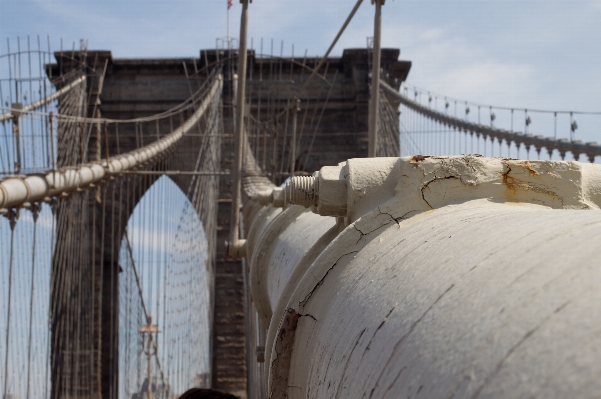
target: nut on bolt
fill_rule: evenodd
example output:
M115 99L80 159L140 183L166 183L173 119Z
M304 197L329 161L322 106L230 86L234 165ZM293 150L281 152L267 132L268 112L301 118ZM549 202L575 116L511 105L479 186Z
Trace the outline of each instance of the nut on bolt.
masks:
M348 168L347 163L343 163L336 166L330 166L322 167L317 176L318 195L317 206L317 213L323 216L328 216L343 217L347 215L347 203L348 193L347 182Z
M285 206L285 198L284 191L281 187L277 187L272 190L271 196L272 200L272 206L275 207L279 207L281 208Z
M283 189L278 187L273 189L271 192L267 191L260 192L251 196L252 200L266 206L271 203L273 207L284 207L290 204L303 206L307 208L311 208L313 212L323 216L343 217L347 215L347 204L348 190L347 186L348 164L345 162L335 166L326 166L312 176L297 176L293 177L288 181Z

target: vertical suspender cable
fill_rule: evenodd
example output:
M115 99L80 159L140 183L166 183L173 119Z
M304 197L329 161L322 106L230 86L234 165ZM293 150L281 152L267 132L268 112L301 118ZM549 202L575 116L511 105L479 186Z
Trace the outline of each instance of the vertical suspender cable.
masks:
M37 237L37 222L39 214L39 204L32 204L33 228L33 241L32 258L31 281L30 296L29 319L29 326L28 351L27 374L26 399L30 399L30 382L31 360L32 333L33 325L33 310L34 304L35 282L36 247Z
M240 0L243 6L241 16L241 22L238 61L238 86L236 102L237 109L235 131L235 153L233 174L230 232L230 239L228 247L228 256L235 257L243 256L239 250L239 224L240 220L241 192L242 152L243 148L245 95L246 77L247 51L246 47L247 35L248 13L248 4L250 0Z
M368 157L376 157L377 139L378 114L379 94L380 70L381 40L381 7L385 0L372 0L372 4L375 4L374 32L373 45L372 74L371 89L371 93L369 111L368 149Z
M296 151L297 131L297 117L300 110L299 103L300 105L300 100L296 99L297 100L293 100L293 107L292 111L293 115L293 119L292 136L290 146L290 174L292 178L295 174Z
M14 210L9 216L11 232L9 265L8 288L7 322L6 323L6 338L4 370L4 388L3 397L7 397L8 391L8 380L9 376L8 369L9 358L10 338L11 307L12 291L12 277L14 262L14 240L16 221L16 215Z

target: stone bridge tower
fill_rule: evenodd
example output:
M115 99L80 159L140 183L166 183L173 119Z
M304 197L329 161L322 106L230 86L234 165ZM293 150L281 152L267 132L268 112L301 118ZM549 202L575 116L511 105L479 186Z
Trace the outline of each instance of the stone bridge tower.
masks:
M215 273L212 337L212 387L246 397L247 379L254 372L263 326L258 326L256 320L246 320L253 312L245 311L252 306L244 287L245 276L242 261L227 258L224 244L229 235L233 154L236 51L202 50L199 58L157 59L115 59L109 51L90 51L76 54L75 58L97 73L90 73L88 81L88 117L99 116L115 119L131 119L164 112L185 101L206 78L207 68L222 64L224 79L222 103L223 134L218 141L221 160L216 215L204 215L197 209L204 224L208 218L216 218L217 230L216 237L208 237L216 242L213 264ZM301 173L311 173L325 165L334 165L346 159L367 156L367 145L370 55L366 49L346 49L341 57L331 57L300 97L300 108L315 107L324 112L317 130L308 119L299 117L296 168ZM248 57L247 97L252 118L268 121L259 132L254 132L256 140L265 140L269 143L258 161L268 176L279 185L284 179L288 170L277 167L289 161L290 120L283 118L268 119L282 112L320 60L313 59L275 59L257 58L251 50ZM95 326L94 336L100 337L93 346L101 372L96 378L103 398L108 398L115 389L117 378L113 372L117 365L118 298L108 298L115 295L116 262L104 256L96 266L98 281L104 281L98 294L105 298ZM411 62L398 60L399 49L382 49L383 79L397 90L409 73ZM189 137L176 149L177 161L163 161L157 170L193 170L196 157L197 138ZM124 135L118 140L113 139L96 152L102 157L118 148L122 152L135 149L138 145L133 135ZM159 175L141 182L136 197L118 206L124 227L137 202ZM77 65L71 54L56 53L57 63L49 66L48 73L55 77L71 70ZM124 232L105 229L96 233L108 242L120 243ZM178 186L186 187L190 176L170 176ZM53 335L64 334L68 326L53 326ZM54 307L69 306L53 296ZM60 380L59 371L53 368L53 382ZM150 133L144 140L144 145L155 141ZM106 224L117 215L104 214ZM53 364L60 355L53 353ZM101 79L97 71L105 71ZM396 108L395 99L388 98ZM253 143L252 131L248 139Z

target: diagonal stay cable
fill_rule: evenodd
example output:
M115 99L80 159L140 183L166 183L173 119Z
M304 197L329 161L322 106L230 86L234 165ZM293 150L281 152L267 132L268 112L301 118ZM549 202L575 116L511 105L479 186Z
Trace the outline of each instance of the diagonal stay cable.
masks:
M292 106L296 106L297 102L296 101L311 81L318 73L327 60L329 55L353 18L363 1L364 0L358 0L326 52L303 85L294 96L295 101L291 101L283 110L269 119L274 120L275 121L290 110ZM247 161L245 163L243 168L246 175L244 178L245 182L243 184L244 188L247 193L261 191L260 187L269 186L267 183L262 181L263 175L259 168L256 167L256 163L250 151L246 151L245 157ZM246 139L245 145L247 149L251 146ZM249 167L251 165L255 167Z
M308 85L317 74L320 69L325 63L329 55L333 49L358 10L363 1L364 0L358 0L351 12L338 32L336 36L330 45L328 49L318 64L313 70L311 74L300 89L297 92L294 97L295 100L298 99L301 94L308 86ZM279 113L271 118L274 120L278 118L284 114L290 106L288 106L283 110ZM292 101L291 104L296 104L296 101Z
M313 133L310 144L309 149L305 158L305 164L307 164L313 148L314 142L317 132L331 95L334 84L335 84L338 73L338 71L336 71L331 85L327 94L327 96L322 108L321 112Z

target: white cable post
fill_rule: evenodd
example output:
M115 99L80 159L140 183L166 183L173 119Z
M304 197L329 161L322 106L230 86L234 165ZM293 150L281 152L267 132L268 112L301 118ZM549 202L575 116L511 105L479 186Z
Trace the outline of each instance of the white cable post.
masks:
M300 99L295 99L292 110L293 114L293 126L291 143L290 148L291 148L290 153L290 175L292 178L295 174L296 158L296 152L297 130L297 117L300 110Z
M374 33L373 42L371 91L369 111L368 149L368 157L376 157L377 139L378 113L379 97L380 70L381 48L381 6L384 4L385 0L371 0L371 4L375 4Z
M238 61L238 83L236 103L235 146L235 153L233 173L232 198L230 228L230 239L227 246L228 250L228 255L233 258L238 258L244 256L243 250L244 242L239 239L240 212L241 202L241 179L243 155L244 131L245 97L247 56L247 36L248 14L248 5L251 0L240 0L242 6Z

